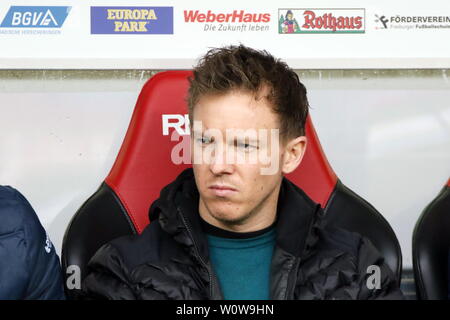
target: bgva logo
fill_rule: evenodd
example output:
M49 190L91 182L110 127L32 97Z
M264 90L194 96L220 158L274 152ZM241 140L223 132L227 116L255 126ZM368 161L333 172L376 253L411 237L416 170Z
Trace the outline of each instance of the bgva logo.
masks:
M69 6L11 6L1 24L0 27L9 28L61 28L71 9Z

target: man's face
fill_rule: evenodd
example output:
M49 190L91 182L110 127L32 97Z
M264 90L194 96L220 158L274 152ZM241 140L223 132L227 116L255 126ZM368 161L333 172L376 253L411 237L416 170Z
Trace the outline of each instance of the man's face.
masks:
M236 226L252 223L256 229L268 215L275 214L279 189L282 178L280 166L282 159L282 148L279 144L278 131L279 127L278 116L273 112L269 101L263 96L265 92L257 95L241 91L234 91L223 95L211 95L202 97L194 109L191 137L191 142L193 158L193 168L196 182L200 195L199 212L206 221L232 229ZM273 168L267 171L269 167Z

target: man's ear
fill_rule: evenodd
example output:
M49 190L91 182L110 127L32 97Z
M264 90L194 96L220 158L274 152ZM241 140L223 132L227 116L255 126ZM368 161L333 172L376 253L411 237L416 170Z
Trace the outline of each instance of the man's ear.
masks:
M298 166L301 162L303 158L306 148L307 144L307 140L306 136L300 136L287 142L283 155L282 170L283 173L286 174L293 172Z

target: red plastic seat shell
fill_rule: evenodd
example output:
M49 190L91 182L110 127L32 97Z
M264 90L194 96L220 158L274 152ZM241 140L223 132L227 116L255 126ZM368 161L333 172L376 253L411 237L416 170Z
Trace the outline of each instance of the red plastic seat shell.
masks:
M187 114L187 106L186 99L189 85L188 78L192 73L188 71L165 71L157 74L147 81L140 93L125 137L115 162L105 181L113 190L121 201L136 229L140 233L149 224L148 211L151 203L158 198L161 188L174 180L179 173L190 166L189 164L175 164L171 159L172 148L181 142L178 139L186 139L185 143L189 143L189 137L169 134L165 136L162 133L162 114L176 114L183 115ZM308 139L307 150L300 166L287 177L306 192L313 200L325 207L336 184L337 178L324 154L310 118L308 117L306 127L306 135Z

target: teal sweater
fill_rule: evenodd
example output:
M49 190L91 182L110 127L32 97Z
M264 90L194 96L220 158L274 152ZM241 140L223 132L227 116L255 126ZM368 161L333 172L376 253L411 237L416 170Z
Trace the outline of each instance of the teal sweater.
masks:
M272 226L259 232L255 232L246 234L231 232L219 229L211 225L207 225L207 236L209 247L210 259L215 273L218 279L223 296L227 300L266 300L270 299L270 270L273 251L275 244L275 228ZM220 232L214 232L214 229L220 230Z

